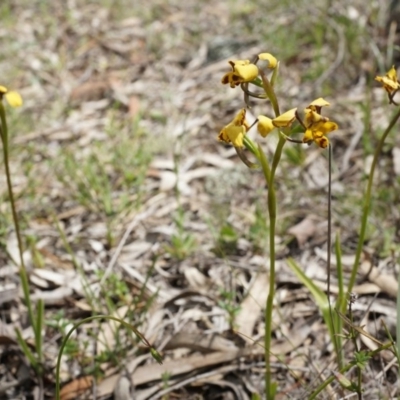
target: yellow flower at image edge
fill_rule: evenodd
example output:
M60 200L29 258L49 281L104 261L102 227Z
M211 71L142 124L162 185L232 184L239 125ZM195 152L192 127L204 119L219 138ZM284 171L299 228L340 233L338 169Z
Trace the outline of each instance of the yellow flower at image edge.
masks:
M245 118L246 114L246 109L242 109L235 117L232 122L225 126L220 132L218 136L218 140L228 143L232 143L233 147L243 147L243 140L245 135L249 128L249 124L247 122Z
M391 95L393 92L397 91L400 87L400 85L397 78L397 74L396 70L394 66L392 66L392 68L387 72L385 76L377 76L376 75L375 80L381 83L386 91Z
M10 91L5 87L0 85L0 98L1 100L4 96L8 104L12 107L18 107L22 106L23 102L22 98L18 92L14 91Z
M258 75L258 68L255 64L251 64L249 60L238 60L234 61L228 61L233 70L225 74L221 80L221 84L225 84L229 83L231 88L237 86L242 83L249 82L253 81Z

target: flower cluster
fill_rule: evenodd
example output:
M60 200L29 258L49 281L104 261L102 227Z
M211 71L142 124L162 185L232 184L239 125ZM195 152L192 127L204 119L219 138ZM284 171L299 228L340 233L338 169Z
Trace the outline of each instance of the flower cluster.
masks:
M228 61L232 69L222 77L221 84L229 84L232 89L240 85L245 95L245 103L249 105L248 100L250 96L259 99L269 99L276 116L272 118L261 114L251 126L246 119L246 108L241 109L230 123L221 130L218 136L218 140L232 144L236 149L243 161L243 151L238 149L245 147L255 149L250 140L246 138L246 134L253 125L257 124L257 132L264 138L276 129L280 132L280 135L290 142L309 144L314 143L319 147L324 149L328 147L330 143L326 135L338 129L338 125L321 114L323 107L329 106L328 102L322 98L318 98L309 104L304 110L304 118L300 117L298 110L294 108L281 114L279 110L278 102L273 88L273 84L278 72L279 63L275 57L269 53L260 53L254 62L247 60ZM396 69L394 65L384 76L378 76L374 79L381 83L388 94L390 103L397 105L393 98L400 89L400 82L397 77ZM297 140L290 137L291 125L297 121L304 130L302 140ZM261 67L256 64L260 61L267 61L267 70L272 70L272 77L270 81ZM249 84L263 88L265 93L257 93L248 89Z
M325 148L329 145L329 141L326 135L331 132L338 129L338 125L327 118L321 115L322 107L329 106L328 102L321 98L313 101L304 111L304 120L301 119L296 107L282 114L276 113L275 119L264 115L259 115L256 121L258 133L264 138L277 128L280 131L291 127L293 123L297 120L304 129L304 135L301 141L292 139L281 131L281 133L286 139L293 142L310 144L313 142L321 148ZM267 68L273 71L273 74L277 72L279 64L276 58L269 53L260 53L253 64L248 60L244 60L228 61L232 69L223 76L221 82L224 84L229 84L232 89L240 85L246 96L262 99L269 98L274 110L279 110L276 97L272 87L273 77L270 82L262 70L256 65L259 60L268 62ZM251 126L246 120L246 109L241 109L232 121L221 130L218 136L218 140L231 144L236 148L241 148L246 146L245 136ZM258 94L248 90L248 84L252 84L263 87L265 94Z

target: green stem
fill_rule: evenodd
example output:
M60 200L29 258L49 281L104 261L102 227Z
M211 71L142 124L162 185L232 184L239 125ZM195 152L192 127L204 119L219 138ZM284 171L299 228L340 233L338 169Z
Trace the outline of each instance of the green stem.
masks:
M344 298L344 281L343 274L342 257L340 243L340 236L338 231L336 238L335 244L336 262L336 266L339 292L338 293L338 298L335 309L339 307L342 298ZM333 316L337 334L335 339L337 355L338 355L338 362L339 368L342 368L344 364L344 354L342 334L343 328L343 323L341 318L335 313Z
M275 244L276 222L277 214L276 195L274 182L275 172L281 158L283 147L287 141L281 135L275 151L272 163L272 168L270 168L266 157L263 151L259 148L260 159L266 182L268 186L268 210L270 222L269 239L270 261L269 286L269 292L267 298L265 312L265 336L264 341L266 370L265 374L266 396L267 400L271 400L274 399L276 391L276 383L272 381L271 361L270 360L272 335L272 326L273 302L275 295L275 278L276 274L275 263Z
M269 287L269 292L266 303L265 314L265 331L264 344L266 369L265 373L266 399L273 399L275 394L275 386L272 382L272 377L270 357L271 351L272 322L273 302L275 291L275 236L276 214L276 195L273 180L271 180L271 170L269 166L268 161L260 147L260 159L266 182L268 186L268 210L270 221L270 233L269 237L270 251L270 264Z
M263 87L266 94L271 102L276 117L278 117L280 114L279 106L277 98L274 90L271 84L266 76L262 70L260 70L260 74L262 79Z
M362 220L358 244L356 252L355 259L348 287L348 293L351 293L355 283L358 271L362 251L365 237L367 224L371 202L371 196L373 180L375 171L378 161L381 152L385 141L388 135L400 117L400 107L397 112L382 135L376 148L370 170L366 191L364 197ZM346 308L346 302L343 298L340 310L344 313Z
M396 308L397 312L396 325L396 341L395 352L399 365L400 363L400 315L400 284L398 284L397 297L397 301Z
M283 148L286 142L286 138L281 135L279 137L279 141L275 151L272 163L271 174L271 183L274 179L275 173L278 165L280 161L282 154Z
M14 225L17 238L19 254L20 256L20 265L19 272L25 300L28 311L28 315L35 334L35 338L41 337L41 332L38 332L38 326L41 327L41 324L36 324L36 319L35 321L30 295L29 286L29 282L23 257L23 248L18 216L16 210L15 199L12 186L11 175L9 164L8 137L8 130L5 111L3 103L0 100L0 118L1 122L0 127L0 134L3 146L3 154L7 185L8 193L10 201ZM39 362L42 354L38 354Z

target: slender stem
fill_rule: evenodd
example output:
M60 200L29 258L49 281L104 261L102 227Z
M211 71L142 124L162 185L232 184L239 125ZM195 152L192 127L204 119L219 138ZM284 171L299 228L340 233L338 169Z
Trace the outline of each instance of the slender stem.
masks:
M339 290L338 297L336 303L336 310L341 303L341 299L344 298L344 283L343 274L342 257L340 243L340 236L338 232L336 236L335 246L336 262L336 266L338 282L338 286ZM344 364L343 340L341 335L343 330L343 323L341 319L336 312L334 315L335 328L338 335L336 336L337 348L339 350L338 357L338 362L339 368L343 368Z
M273 302L275 295L275 278L276 274L275 261L275 243L276 221L277 214L276 195L274 181L275 173L281 157L283 148L286 142L284 137L280 135L278 144L275 151L272 163L272 168L270 168L264 153L260 150L260 158L266 181L268 185L268 210L270 222L269 237L270 262L269 283L269 292L267 298L265 312L265 336L264 340L266 369L265 373L266 399L270 400L274 399L276 390L276 384L272 382L272 376L270 356L271 352Z
M273 159L272 163L271 174L271 183L274 179L276 170L282 155L283 148L286 142L286 140L284 136L280 135L279 141L276 148Z
M350 300L348 308L349 318L351 322L349 326L349 334L353 343L354 349L354 354L360 353L359 352L357 338L359 334L358 333L354 328L354 322L352 308L352 303ZM356 362L355 367L356 365L357 381L357 386L356 391L359 400L362 400L361 388L361 384L362 372L360 367Z
M356 279L357 275L362 251L365 237L367 224L369 213L371 201L371 196L373 180L375 171L378 161L381 152L385 141L388 135L400 117L400 107L397 112L392 119L384 132L381 137L375 150L370 170L366 191L364 197L364 202L363 209L362 220L358 244L356 252L355 259L348 287L348 293L352 292ZM342 300L341 308L340 308L342 312L345 312L346 302Z
M331 222L331 190L332 178L331 174L332 164L332 147L333 146L329 145L328 159L329 164L328 173L328 225L327 248L327 268L328 272L327 277L327 291L329 307L330 312L333 324L332 309L330 299L331 269L331 233L332 229Z
M397 297L396 312L397 310L396 329L396 344L395 348L396 352L396 356L399 364L400 362L400 314L400 284L398 284ZM398 276L398 282L399 280L399 274Z
M270 100L274 110L275 115L277 118L280 114L279 106L277 98L272 86L268 79L262 70L260 68L260 74L262 79L263 87L264 89L266 94Z
M270 167L267 159L260 147L260 159L266 182L268 186L268 210L270 221L269 241L270 255L269 291L266 303L265 314L265 329L264 344L266 369L265 374L265 385L266 397L268 400L274 398L274 391L272 383L272 378L270 357L271 349L272 321L273 303L275 288L275 235L276 213L276 196Z
M56 400L60 400L60 380L61 358L65 347L69 339L72 334L77 328L85 323L96 320L103 319L112 320L118 322L128 329L132 330L144 344L144 345L148 347L153 357L161 364L161 357L157 351L157 350L153 348L142 333L132 325L119 318L108 315L96 315L84 319L75 324L70 330L64 338L61 345L57 358L56 367L56 375L55 396Z
M41 336L41 332L37 332L37 326L32 307L32 304L30 298L29 283L23 256L23 248L18 216L16 210L15 199L12 186L11 175L9 164L8 135L8 131L5 112L3 103L0 100L0 134L3 146L3 154L7 185L8 193L10 201L14 225L17 239L20 258L20 266L19 270L24 296L28 311L29 318L36 336L39 335Z
M5 169L7 182L7 186L10 199L11 207L16 233L19 251L21 265L24 265L23 257L23 253L22 242L20 233L18 217L17 216L12 186L10 169L9 168L9 162L8 139L8 132L5 113L4 106L0 101L0 110L1 124L0 128L1 132L1 136L3 144L3 153Z
M17 214L14 195L12 186L11 175L9 164L8 134L8 130L4 105L0 99L0 135L3 146L3 156L6 176L8 193L11 207L14 225L17 239L20 261L19 273L24 296L28 312L28 316L34 332L36 348L36 357L32 365L37 375L40 383L43 371L42 366L42 343L43 339L41 330L42 330L43 311L44 307L43 302L39 302L38 314L36 320L33 310L30 294L29 282L25 264L24 265L22 239L20 229L19 220ZM29 354L33 359L35 356L30 351L24 353L28 356ZM23 339L21 335L20 342L23 348ZM41 392L41 399L43 393Z
M335 317L332 309L331 298L331 258L332 236L332 153L333 155L331 143L328 149L328 165L329 163L328 172L328 217L327 215L328 221L327 248L327 294L329 309L330 320L332 336L339 368L342 367L342 361L340 345L340 341L337 335L338 331L337 330L337 325L335 322Z
M268 193L268 206L270 221L270 272L269 279L270 281L265 314L266 314L265 323L266 321L265 334L265 351L267 356L266 363L266 389L267 399L274 399L274 391L271 383L272 379L270 356L272 329L272 324L273 320L272 316L273 312L273 302L275 295L275 245L276 211L276 196L274 184L269 186Z

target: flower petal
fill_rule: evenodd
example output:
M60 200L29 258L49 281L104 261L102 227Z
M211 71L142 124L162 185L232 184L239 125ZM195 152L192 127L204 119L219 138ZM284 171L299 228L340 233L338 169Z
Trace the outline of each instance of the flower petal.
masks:
M310 105L306 108L314 109L311 107L321 107L328 106L331 104L321 97L310 103Z
M4 94L7 93L8 89L4 86L0 85L0 94Z
M386 76L394 82L397 82L397 72L395 67L394 64L388 72L387 72Z
M262 137L266 137L275 127L271 119L265 116L260 115L259 117L258 115L258 120L257 129L260 134Z
M235 63L234 71L233 73L238 77L239 77L241 81L240 83L245 82L250 82L257 78L258 74L258 68L257 66L253 64L243 65L236 65Z
M308 128L304 134L303 139L302 138L303 143L308 143L312 142L314 138L313 139L313 134L312 130L309 129Z
M272 120L274 126L277 127L288 127L292 124L296 117L296 114L297 108L293 108L283 114Z
M231 143L236 147L243 147L243 140L245 133L245 128L242 126L237 126L231 123L221 130L221 131L218 137L219 140L229 143Z
M327 137L323 136L321 138L317 138L314 140L317 145L321 148L327 148L329 144L329 139Z
M306 109L306 110L308 109L313 111L319 114L321 114L321 111L322 107L328 106L331 104L321 97L313 101Z
M329 133L338 129L338 125L334 122L330 121L325 121L321 127L321 130L323 133L325 135Z
M275 69L278 63L277 59L271 54L269 53L260 53L257 57L261 60L265 60L269 62L268 68L273 69Z
M243 66L251 64L249 60L233 60L235 61L230 60L229 63L232 67L232 70L234 70L234 67L237 66Z
M222 77L221 82L223 84L227 84L229 83L231 88L233 88L238 85L240 84L240 83L232 71L231 73L231 71L227 73Z
M249 125L246 120L245 118L246 116L246 109L243 108L238 112L232 122L234 125L239 126L245 126L248 130Z
M21 95L17 92L16 91L12 91L5 93L5 95L4 95L7 101L11 107L18 107L22 106L23 102Z
M316 111L309 108L308 108L306 109L305 110L305 118L304 123L306 127L310 127L312 124L320 122L321 120L326 121L327 119L323 117L318 113Z

